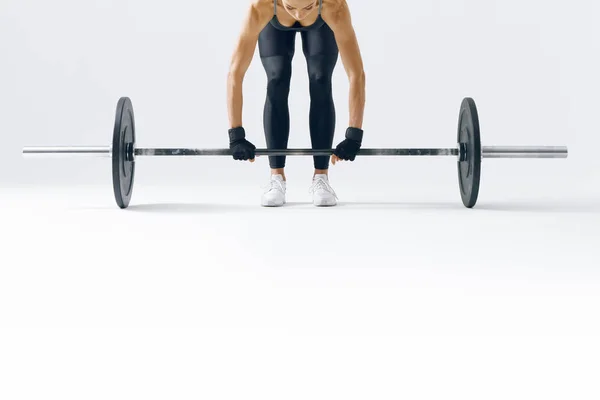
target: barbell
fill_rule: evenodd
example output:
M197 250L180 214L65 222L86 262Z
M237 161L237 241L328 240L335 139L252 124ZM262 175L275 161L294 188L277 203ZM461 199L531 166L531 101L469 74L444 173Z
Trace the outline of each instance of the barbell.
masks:
M566 158L569 150L564 146L495 146L485 147L481 146L479 119L476 104L472 98L467 97L462 100L459 115L456 148L368 148L360 149L357 156L449 156L457 158L459 188L463 205L468 208L474 208L478 198L481 175L481 162L483 158ZM106 147L23 147L23 155L75 155L108 157L112 159L112 178L114 195L117 204L122 210L128 207L132 196L135 172L135 157L150 156L231 156L231 151L227 149L163 148L135 148L136 134L133 106L129 97L121 97L118 102L111 145ZM301 155L314 156L333 155L334 149L256 149L256 156L297 156Z

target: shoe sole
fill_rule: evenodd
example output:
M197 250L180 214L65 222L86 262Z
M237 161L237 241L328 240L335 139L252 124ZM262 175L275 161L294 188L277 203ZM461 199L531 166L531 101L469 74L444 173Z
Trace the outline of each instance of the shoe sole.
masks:
M283 203L277 203L273 201L263 201L261 204L262 207L280 207L284 205L285 204L285 200Z
M336 200L332 200L328 201L326 200L323 200L319 201L313 201L313 205L317 207L330 207L338 205Z

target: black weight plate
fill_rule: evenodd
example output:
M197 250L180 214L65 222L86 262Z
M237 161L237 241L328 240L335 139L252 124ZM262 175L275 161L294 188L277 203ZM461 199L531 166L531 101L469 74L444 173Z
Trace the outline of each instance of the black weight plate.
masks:
M133 188L135 169L135 165L133 155L133 151L135 144L135 129L134 114L131 100L126 97L122 97L118 102L117 106L112 145L112 168L113 184L115 199L119 207L123 209L128 207L131 197Z
M471 208L475 206L479 193L482 149L481 148L479 119L475 101L471 98L465 98L461 103L458 126L458 141L466 151L466 156L463 161L458 161L458 173L461 196L463 203L467 208Z

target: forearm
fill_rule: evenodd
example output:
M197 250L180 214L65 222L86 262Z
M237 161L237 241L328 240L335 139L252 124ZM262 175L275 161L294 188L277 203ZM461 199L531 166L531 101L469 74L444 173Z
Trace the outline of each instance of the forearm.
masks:
M363 73L350 78L349 103L349 126L362 129L364 115L364 111L366 99L366 81L365 74Z
M239 127L243 125L242 120L243 98L242 88L243 86L243 78L239 74L233 73L229 73L227 81L227 95L228 115L230 127L231 128Z

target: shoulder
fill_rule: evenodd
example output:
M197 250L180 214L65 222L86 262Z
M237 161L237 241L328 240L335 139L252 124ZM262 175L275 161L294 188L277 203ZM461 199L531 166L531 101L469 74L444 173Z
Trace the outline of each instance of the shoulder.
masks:
M274 8L274 0L251 0L250 3L249 12L252 18L258 20L264 20L265 18L269 18L273 16Z
M248 7L246 20L251 26L259 28L265 25L273 16L273 0L251 0Z
M335 25L347 23L350 23L350 12L349 7L346 0L323 0L322 12L322 16L325 21L330 25Z

